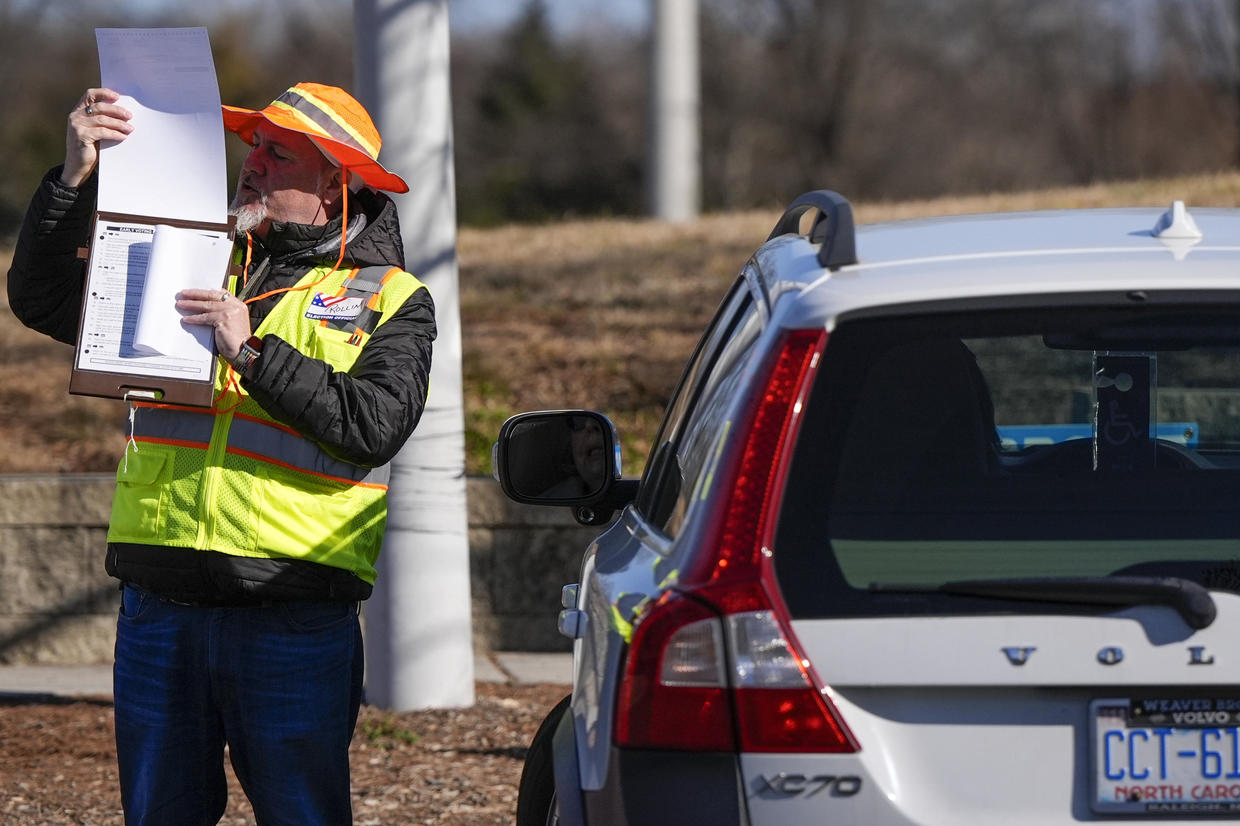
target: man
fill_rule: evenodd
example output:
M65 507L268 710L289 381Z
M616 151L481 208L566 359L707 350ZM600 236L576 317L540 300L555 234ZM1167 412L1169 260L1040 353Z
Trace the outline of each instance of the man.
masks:
M378 164L380 138L363 106L339 88L302 82L260 111L224 106L224 125L250 143L230 210L237 217L236 261L245 271L219 290L183 290L175 303L186 324L211 325L221 360L212 409L137 405L132 440L118 473L105 568L122 583L114 675L116 734L123 806L128 824L212 824L226 808L224 745L260 824L350 824L348 748L360 704L363 659L357 604L370 595L384 526L387 464L413 431L424 405L435 329L432 301L424 285L406 271L394 203L377 190L408 191L405 182ZM124 139L134 128L112 89L90 89L69 114L65 162L45 176L27 212L9 274L10 305L22 323L69 343L76 337L85 272L76 251L87 244L96 196L99 141Z
M568 421L568 430L561 461L557 464L561 475L556 482L540 493L543 498L569 498L593 495L601 490L605 480L607 455L604 449L605 443L602 427L596 419L586 416L571 416Z

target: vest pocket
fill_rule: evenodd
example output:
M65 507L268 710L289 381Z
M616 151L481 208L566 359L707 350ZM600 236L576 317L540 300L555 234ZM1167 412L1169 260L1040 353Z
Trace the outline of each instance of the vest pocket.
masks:
M274 465L260 465L255 501L261 503L258 530L258 548L273 555L299 558L351 571L370 583L374 580L373 561L381 544L386 513L384 493L376 489L338 483L288 471Z
M362 349L360 345L348 343L349 334L342 331L329 328L315 327L313 337L313 356L330 364L335 371L347 371L356 360Z
M127 458L122 459L118 471L108 538L111 541L131 541L145 543L163 541L166 527L168 490L172 474L173 458L170 452L144 443L139 450L127 449Z

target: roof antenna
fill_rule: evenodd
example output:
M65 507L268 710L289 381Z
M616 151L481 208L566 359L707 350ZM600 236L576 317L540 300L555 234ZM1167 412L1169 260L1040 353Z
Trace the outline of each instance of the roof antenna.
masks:
M1159 218L1152 231L1153 236L1163 239L1201 239L1203 235L1186 209L1183 201L1177 200L1172 203L1170 209Z

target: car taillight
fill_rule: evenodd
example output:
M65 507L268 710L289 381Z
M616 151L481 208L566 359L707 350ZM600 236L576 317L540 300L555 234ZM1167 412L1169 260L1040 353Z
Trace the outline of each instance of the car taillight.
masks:
M857 748L825 694L814 686L804 659L798 656L772 611L755 611L727 616L729 645L734 665L736 690L734 696L742 752L852 752Z
M617 705L615 739L618 745L644 748L725 751L734 750L732 712L724 671L724 655L718 618L714 612L694 600L670 592L635 626Z
M786 620L787 612L775 586L767 549L789 447L793 444L803 402L827 336L823 331L797 331L787 334L761 396L739 422L747 431L746 442L729 466L722 467L715 483L731 491L715 512L718 518L707 530L702 543L714 553L703 553L683 572L676 590L667 592L638 619L631 639L617 706L615 740L620 747L755 752L852 752L858 747L800 652Z
M617 708L615 741L622 747L664 749L760 752L855 752L856 744L822 689L816 688L805 660L799 655L772 609L722 615L688 595L670 592L644 615L634 630Z

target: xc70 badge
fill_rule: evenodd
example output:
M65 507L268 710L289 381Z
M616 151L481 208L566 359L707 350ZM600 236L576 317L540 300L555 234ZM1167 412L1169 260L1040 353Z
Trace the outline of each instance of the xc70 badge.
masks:
M1033 646L1005 646L1001 650L1008 660L1014 666L1024 666L1037 649ZM1205 646L1190 646L1186 649L1188 654L1187 665L1212 665L1215 661L1214 656L1206 651ZM1124 653L1122 649L1116 646L1108 646L1099 650L1096 656L1097 661L1104 665L1116 665L1123 661Z
M809 776L802 774L781 772L774 775L759 775L757 794L764 796L794 797L799 796L810 797L823 793L836 797L851 797L861 791L862 781L860 777L851 775L821 775Z

